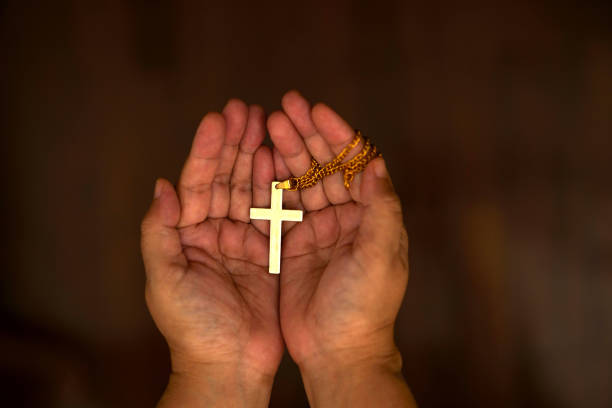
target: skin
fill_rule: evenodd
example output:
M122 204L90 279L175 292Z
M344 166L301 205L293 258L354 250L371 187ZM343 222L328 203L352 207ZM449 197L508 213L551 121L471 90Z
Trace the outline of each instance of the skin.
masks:
M353 139L354 130L330 108L321 104L312 108L300 94L292 90L282 98L282 111L272 113L266 122L275 149L261 145L266 127L263 109L231 99L221 113L207 113L199 127L176 189L164 178L157 181L153 203L142 223L142 252L147 274L146 299L151 314L168 343L172 360L172 374L159 406L267 406L274 376L285 348L300 368L310 404L315 407L336 406L416 406L401 374L401 358L393 340L393 327L408 279L408 242L400 205L382 158L372 161L346 190L338 173L308 190L284 193L284 207L305 210L302 223L283 223L281 276L268 274L268 221L249 221L249 207L269 207L271 181L302 175L310 165L310 156L325 164Z

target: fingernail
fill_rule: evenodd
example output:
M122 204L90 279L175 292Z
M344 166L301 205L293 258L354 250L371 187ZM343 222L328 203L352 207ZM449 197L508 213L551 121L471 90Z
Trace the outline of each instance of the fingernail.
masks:
M157 179L155 183L154 194L154 198L157 199L161 195L162 189L162 185L159 179Z
M375 165L374 171L375 173L378 178L383 178L387 177L387 172L385 163L383 159L378 159L380 160L376 160Z

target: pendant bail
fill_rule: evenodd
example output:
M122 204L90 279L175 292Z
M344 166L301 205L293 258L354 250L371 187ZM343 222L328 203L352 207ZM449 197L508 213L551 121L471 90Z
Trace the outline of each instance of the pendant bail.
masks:
M275 189L280 189L292 191L296 191L297 189L298 183L296 178L292 177L288 179L280 182L276 184Z

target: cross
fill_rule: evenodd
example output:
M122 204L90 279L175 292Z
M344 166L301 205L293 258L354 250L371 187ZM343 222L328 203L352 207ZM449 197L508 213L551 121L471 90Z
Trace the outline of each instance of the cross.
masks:
M269 273L276 274L280 274L281 244L281 227L282 221L289 221L302 222L303 212L300 210L282 210L282 198L283 190L275 188L279 182L271 182L271 208L250 208L250 218L260 220L270 220L270 230L269 237L270 241L269 258Z

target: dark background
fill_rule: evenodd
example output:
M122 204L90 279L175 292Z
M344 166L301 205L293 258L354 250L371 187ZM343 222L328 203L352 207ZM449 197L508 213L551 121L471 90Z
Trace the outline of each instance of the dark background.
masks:
M405 376L421 407L603 407L612 405L612 192L612 26L608 2L418 2L315 1L294 3L154 1L97 2L60 0L51 2L12 1L1 3L2 243L0 362L1 405L11 406L86 407L149 407L159 398L167 379L169 361L165 343L150 319L143 300L144 275L139 252L139 222L150 201L155 177L164 176L176 181L197 124L206 111L221 109L228 98L237 97L278 110L282 93L295 87L314 101L325 101L375 140L384 153L403 202L411 244L411 280L397 324L397 340L403 355ZM286 357L277 376L270 406L307 406L296 366Z

